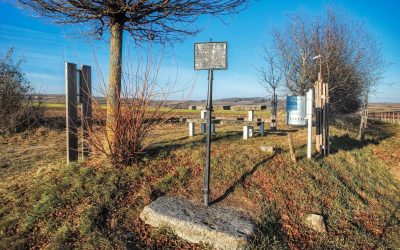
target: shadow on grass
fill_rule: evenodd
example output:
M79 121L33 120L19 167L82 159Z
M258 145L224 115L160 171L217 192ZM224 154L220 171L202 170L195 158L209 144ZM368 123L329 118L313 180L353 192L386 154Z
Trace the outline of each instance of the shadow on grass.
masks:
M264 159L253 166L251 170L247 171L227 189L226 190L222 195L213 201L212 200L211 205L216 204L220 202L229 196L238 186L243 184L246 180L249 177L261 166L268 161L272 159L275 155L273 155L269 157Z
M196 140L192 140L187 136L182 137L174 140L159 143L153 146L146 151L146 156L150 158L165 157L170 155L172 151L181 148L188 147L193 148L206 145L206 139L205 135L195 136ZM213 135L212 139L212 143L223 141L231 141L241 139L242 133L238 131L231 132L221 132Z
M279 129L274 131L268 130L266 132L268 136L268 134L272 135L283 136L287 136L287 133L293 132L294 133L298 131L298 129L283 129L279 130Z
M257 229L254 237L247 248L250 249L289 249L289 248L285 240L285 235L282 229L282 226L280 222L281 218L279 211L276 203L269 203L264 205L262 215L260 221L256 226Z
M340 136L334 136L330 138L331 144L331 153L336 153L340 150L350 151L356 149L360 149L371 144L375 145L379 144L379 140L375 139L367 139L362 142L354 138L352 138L348 135L344 135Z
M397 205L394 209L390 214L390 216L384 226L383 229L381 236L380 236L378 241L376 242L374 247L375 249L379 249L381 247L383 248L387 243L385 245L385 237L387 233L387 231L394 227L400 224L400 221L397 216L398 212L400 209L400 203L397 203Z
M361 142L355 138L351 138L349 135L335 136L331 137L331 153L335 153L340 150L349 151L355 149L359 149L371 144L375 145L379 144L383 140L385 140L395 135L395 133L388 128L385 123L377 122L371 122L367 131L367 137L371 137Z

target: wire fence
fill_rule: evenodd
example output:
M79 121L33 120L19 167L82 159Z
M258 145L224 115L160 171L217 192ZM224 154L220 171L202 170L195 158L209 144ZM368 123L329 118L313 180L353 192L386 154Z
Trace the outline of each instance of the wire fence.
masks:
M383 122L396 124L400 124L400 112L378 112L376 113L368 113L368 120L373 121L379 121Z

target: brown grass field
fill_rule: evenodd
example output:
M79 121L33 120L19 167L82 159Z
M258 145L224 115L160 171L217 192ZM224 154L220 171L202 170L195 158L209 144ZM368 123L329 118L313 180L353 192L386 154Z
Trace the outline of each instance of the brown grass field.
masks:
M263 137L257 136L243 142L241 126L217 125L217 132L213 138L212 154L211 195L214 205L234 207L247 213L257 222L258 230L248 249L400 249L400 126L375 122L370 125L366 143L361 143L356 140L357 123L350 118L336 119L331 129L332 154L325 158L315 156L314 161L306 159L306 130L288 127L279 123L277 132L269 132ZM210 246L190 244L179 239L166 229L154 229L145 225L138 217L144 206L162 195L169 195L185 197L199 204L202 200L203 175L205 151L205 139L203 135L188 138L186 124L178 123L160 125L152 135L154 142L142 161L136 165L130 167L115 169L102 158L94 157L84 162L66 165L64 113L62 109L48 108L45 122L36 129L2 138L0 145L0 249L73 249L204 249ZM319 235L303 226L304 214L317 213L324 216L328 233ZM286 133L292 131L298 163L292 163L289 156ZM276 155L268 155L258 148L262 145L272 145L278 148ZM223 111L214 115L246 116L246 112L229 113ZM199 116L198 112L181 111L180 116ZM258 111L255 116L269 118L267 111Z

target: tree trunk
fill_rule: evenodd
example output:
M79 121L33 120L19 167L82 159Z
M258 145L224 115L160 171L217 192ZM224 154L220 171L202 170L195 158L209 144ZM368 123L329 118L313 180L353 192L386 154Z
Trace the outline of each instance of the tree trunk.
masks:
M277 100L275 88L273 88L272 102L271 117L271 123L270 125L271 131L276 131L277 129Z
M368 111L368 94L369 93L365 94L364 104L362 108L361 115L359 132L358 137L359 141L363 142L365 139L365 135L367 126L368 118L367 109Z
M122 52L123 30L123 22L117 19L111 20L110 35L110 56L109 75L109 79L107 95L107 119L106 123L107 135L107 139L110 146L110 151L113 152L113 149L116 142L116 114L118 114L120 93L121 89L122 67Z

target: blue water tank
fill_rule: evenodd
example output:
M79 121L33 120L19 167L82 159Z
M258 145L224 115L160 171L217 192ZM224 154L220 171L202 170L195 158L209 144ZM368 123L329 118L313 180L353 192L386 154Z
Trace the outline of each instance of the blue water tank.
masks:
M306 124L306 97L304 96L287 96L286 101L286 103L287 125L298 126L305 126Z

